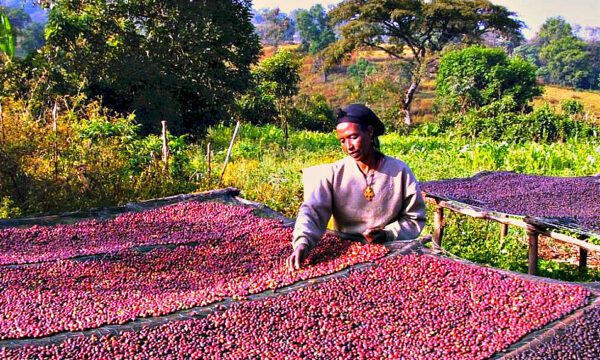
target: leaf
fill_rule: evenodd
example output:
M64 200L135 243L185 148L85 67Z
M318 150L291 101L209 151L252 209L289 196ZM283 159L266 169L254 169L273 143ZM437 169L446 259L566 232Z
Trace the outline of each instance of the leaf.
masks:
M13 33L12 27L8 18L5 14L0 14L0 50L6 54L11 58L14 56L15 46L16 40Z

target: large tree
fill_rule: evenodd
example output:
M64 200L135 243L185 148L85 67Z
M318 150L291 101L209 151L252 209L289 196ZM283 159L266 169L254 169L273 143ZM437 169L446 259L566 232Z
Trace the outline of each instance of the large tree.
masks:
M193 131L228 117L230 107L234 102L235 95L245 90L250 84L250 66L258 60L261 45L250 21L251 0L176 0L172 1L152 0L56 0L51 10L46 30L47 44L44 54L57 74L75 78L74 85L79 86L91 96L101 98L106 106L121 112L135 112L147 131L155 131L161 120L169 120L171 129L181 132Z
M394 58L408 62L410 67L411 78L404 94L400 99L404 114L404 120L407 125L411 123L410 107L414 96L422 80L437 59L441 51L449 44L460 42L478 42L484 34L494 31L509 39L521 38L520 30L522 23L514 18L515 14L509 11L505 7L495 5L486 0L345 0L329 13L334 23L339 24L342 38L328 49L329 57L338 60L346 54L359 47L365 47L382 50Z

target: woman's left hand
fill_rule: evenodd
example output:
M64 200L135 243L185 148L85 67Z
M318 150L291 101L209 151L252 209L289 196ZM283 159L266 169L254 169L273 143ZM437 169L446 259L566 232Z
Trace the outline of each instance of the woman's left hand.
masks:
M362 234L368 243L381 243L386 241L387 239L387 234L383 228L379 227L374 227L376 228L369 228Z

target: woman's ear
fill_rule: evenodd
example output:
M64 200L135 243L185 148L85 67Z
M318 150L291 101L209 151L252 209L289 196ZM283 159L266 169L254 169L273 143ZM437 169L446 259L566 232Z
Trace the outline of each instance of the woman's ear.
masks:
M370 136L372 140L374 137L374 127L372 125L368 125L367 128L367 132Z

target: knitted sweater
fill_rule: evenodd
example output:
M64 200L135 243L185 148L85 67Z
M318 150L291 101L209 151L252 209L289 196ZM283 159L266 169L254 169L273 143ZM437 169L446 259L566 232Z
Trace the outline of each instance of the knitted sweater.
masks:
M307 244L311 249L318 243L325 231L330 217L333 216L335 229L343 233L360 234L372 227L383 227L388 241L398 239L412 239L418 237L424 226L425 220L425 205L418 182L409 167L402 161L385 155L383 161L375 172L372 185L375 195L372 201L366 200L363 194L366 184L366 178L353 158L347 157L332 164L320 165L308 168L303 170L304 200L300 208L294 228L292 245L294 249L301 244Z

